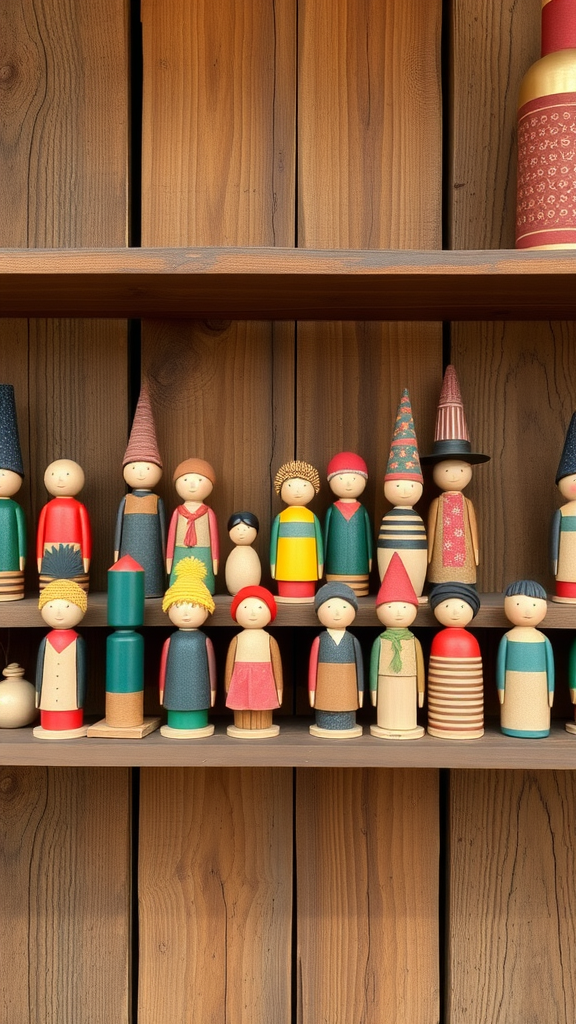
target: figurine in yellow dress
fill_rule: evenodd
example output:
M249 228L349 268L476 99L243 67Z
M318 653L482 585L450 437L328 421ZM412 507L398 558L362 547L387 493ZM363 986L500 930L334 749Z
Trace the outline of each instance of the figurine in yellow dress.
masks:
M274 520L271 533L270 550L271 575L278 583L278 601L285 602L313 603L317 581L322 578L324 561L322 533L318 518L306 507L321 488L318 471L310 464L300 461L292 461L283 465L277 472L274 483L275 489L287 506Z

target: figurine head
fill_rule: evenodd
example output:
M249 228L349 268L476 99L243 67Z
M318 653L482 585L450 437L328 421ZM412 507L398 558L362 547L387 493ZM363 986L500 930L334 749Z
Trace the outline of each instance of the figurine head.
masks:
M433 587L429 595L429 602L436 618L444 627L466 627L476 615L480 607L480 600L476 589L468 585L454 582L439 584Z
M216 480L214 469L206 460L195 458L190 458L180 463L174 471L173 478L178 495L185 501L202 502L211 494Z
M229 536L233 543L239 546L248 546L252 544L256 538L259 528L259 522L256 516L249 512L240 511L232 514L229 519L227 526Z
M421 498L423 491L423 486L420 481L409 479L396 478L385 480L384 487L384 495L387 501L397 507L408 507L412 508Z
M456 491L461 492L470 482L472 478L472 465L461 459L449 459L436 462L433 468L433 479L439 489L445 492L450 491Z
M505 592L504 609L506 617L513 625L530 627L536 626L544 620L547 610L546 590L535 581L527 580L520 580L508 586Z
M352 452L341 452L330 460L327 469L327 479L332 492L339 498L346 500L353 500L358 498L363 492L366 486L368 475L367 465L361 457Z
M404 389L398 408L384 482L384 493L386 500L396 507L413 507L419 500L423 492L423 478L420 463L418 447L408 390Z
M153 462L149 461L133 461L124 465L123 472L124 481L133 489L139 489L150 490L158 484L162 476L162 468Z
M162 604L162 610L168 613L170 619L178 628L187 629L197 628L203 624L216 607L211 594L203 581L206 575L206 566L199 559L192 557L183 558L176 566L175 571L176 579L166 592Z
M418 599L404 565L398 553L394 552L384 575L381 586L376 599L376 614L380 622L388 628L406 628L415 620L418 609Z
M339 629L343 630L354 621L358 607L358 603L355 593L348 585L336 581L332 581L319 588L314 601L315 610L319 620L326 628Z
M10 497L17 493L21 487L23 477L18 473L9 469L0 469L0 497Z
M80 622L84 616L87 608L87 597L85 592L76 582L69 580L59 579L51 582L43 590L40 595L38 607L45 622L54 629L71 629Z
M286 463L279 468L274 481L275 491L288 506L306 506L318 492L320 488L320 481L318 471L308 463L297 460Z
M66 459L59 459L51 463L47 468L44 475L44 483L47 490L52 496L76 496L82 489L85 482L84 472L77 462Z
M243 588L237 593L232 602L231 609L232 618L241 626L246 629L255 628L263 628L275 619L277 611L276 601L270 591L260 586L249 586Z

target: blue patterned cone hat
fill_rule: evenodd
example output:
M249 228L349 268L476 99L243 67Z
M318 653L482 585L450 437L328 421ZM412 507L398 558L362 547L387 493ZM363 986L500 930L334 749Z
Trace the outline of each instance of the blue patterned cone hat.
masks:
M24 477L24 471L20 446L16 413L14 390L12 384L0 384L0 468L13 471Z
M566 435L563 449L558 468L555 481L557 485L563 477L576 474L576 413L573 413Z
M423 478L420 463L417 440L414 426L408 389L404 389L398 408L385 477L385 482L395 480L412 480L423 484Z

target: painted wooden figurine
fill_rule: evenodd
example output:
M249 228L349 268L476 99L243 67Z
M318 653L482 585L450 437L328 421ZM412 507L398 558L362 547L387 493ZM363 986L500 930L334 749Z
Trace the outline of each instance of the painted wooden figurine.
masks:
M572 644L570 648L568 666L568 678L571 703L575 705L574 712L574 720L565 723L566 731L576 736L576 639Z
M501 731L510 736L535 738L548 736L550 729L550 711L554 696L554 658L551 644L547 637L536 628L545 618L547 607L545 590L540 584L529 580L520 580L508 586L505 592L504 609L507 618L514 627L502 637L498 651L496 676L500 708Z
M230 539L235 546L228 556L225 566L225 581L228 592L234 597L242 587L259 585L262 571L259 556L252 546L257 536L259 528L258 518L252 513L245 511L240 511L232 514L228 521L227 527Z
M73 628L83 619L87 606L86 592L75 581L60 579L48 583L40 594L39 607L44 620L52 629L40 643L36 671L36 704L40 711L40 725L34 728L33 733L35 737L43 739L65 739L86 736L87 730L83 723L83 707L86 690L86 665L85 642Z
M563 603L576 603L576 413L574 413L569 425L556 477L556 484L565 503L554 514L551 527L550 548L552 571L555 578L555 593L552 597L553 601Z
M418 607L418 599L399 555L395 551L386 571L376 602L376 613L379 620L386 628L375 641L372 647L370 667L370 687L372 704L377 708L377 724L370 727L371 735L389 739L416 739L424 735L425 729L417 723L417 709L423 707L425 688L424 660L420 642L408 628L416 618Z
M114 547L114 562L127 555L134 559L144 570L145 598L163 596L165 589L166 518L162 500L153 490L162 478L162 462L158 448L150 400L147 388L143 383L136 409L129 441L123 459L123 476L131 491L122 499L117 514Z
M276 475L274 485L276 493L280 495L287 507L275 517L271 530L270 553L271 575L277 581L279 602L313 603L317 580L322 579L324 558L322 534L318 518L306 507L320 488L319 474L313 466L301 461L292 461L281 466Z
M428 525L428 579L432 584L455 581L470 584L476 583L479 560L479 541L475 512L472 502L462 494L472 477L472 465L489 461L490 456L472 452L461 395L455 368L450 365L446 369L437 412L435 436L432 454L421 458L422 463L433 465L433 480L443 493L431 502Z
M264 738L276 736L279 732L279 726L272 723L273 710L281 706L283 687L282 667L279 648L275 638L265 631L265 626L274 621L276 614L276 603L270 591L260 586L249 586L240 590L233 599L231 607L232 618L242 627L242 631L233 638L228 649L225 671L226 706L234 710L234 724L228 726L227 731L229 735L239 738Z
M427 730L430 735L447 739L475 739L484 734L484 701L482 660L478 641L466 628L480 609L480 599L475 588L466 584L446 583L437 585L430 591L429 600L436 619L445 628L436 633L432 642L428 673L428 721Z
M206 565L198 559L189 556L176 564L175 581L166 592L162 606L172 623L179 628L165 641L162 652L159 683L160 702L167 710L167 724L161 727L161 734L172 739L202 738L213 734L214 726L208 723L208 711L214 704L216 696L216 665L212 641L199 629L215 609L213 598L205 584Z
M212 595L215 591L215 578L218 572L219 558L219 544L217 520L214 512L204 501L212 492L216 479L214 469L207 461L197 458L190 458L179 464L174 471L173 478L178 495L184 500L174 511L170 523L167 542L166 570L172 584L175 579L175 569L180 560L191 555L201 560L206 566L206 575L205 584Z
M362 735L362 727L356 723L356 710L362 706L364 689L362 653L358 639L348 632L347 627L354 621L358 607L355 591L346 584L334 581L326 584L319 589L315 598L315 609L319 620L326 628L313 642L309 658L308 689L310 705L315 709L315 724L310 726L310 733L316 737L349 738Z
M408 389L404 389L398 408L387 467L384 480L384 496L393 507L382 517L378 539L378 569L381 582L395 551L400 556L419 600L423 604L427 599L422 597L427 568L427 540L424 522L413 506L420 500L423 492L423 479Z
M20 505L12 497L20 490L24 473L17 425L14 389L11 384L0 384L0 602L20 600L24 597L24 570L26 554L26 530L24 513Z
M330 488L337 499L328 509L324 523L324 535L325 573L327 582L340 581L351 587L358 597L369 595L369 574L371 570L373 549L372 528L368 512L358 499L365 489L368 476L367 465L361 457L351 452L341 452L330 460L327 469L327 477Z
M84 488L84 471L76 462L66 459L60 459L51 463L45 471L44 482L46 489L54 497L43 506L40 514L37 533L37 561L41 591L52 579L72 579L87 592L89 585L89 571L92 543L90 520L85 506L74 497Z

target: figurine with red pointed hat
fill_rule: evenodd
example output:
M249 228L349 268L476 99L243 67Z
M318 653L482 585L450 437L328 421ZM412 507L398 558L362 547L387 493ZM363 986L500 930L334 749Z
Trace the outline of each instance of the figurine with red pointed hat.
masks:
M559 492L565 502L554 514L551 527L550 544L551 566L556 581L555 590L552 600L561 603L576 603L576 413L574 413L569 424L561 457L556 476L556 483Z
M433 465L433 480L443 493L431 502L428 525L428 579L430 583L459 582L474 585L476 581L479 561L479 545L477 524L473 503L461 493L472 479L472 465L489 461L490 456L472 452L459 384L454 366L450 365L446 369L438 407L433 452L421 458L422 463Z
M144 568L145 598L162 596L165 588L165 569L166 525L163 501L154 491L162 476L162 462L158 448L150 399L147 385L143 382L135 413L132 428L123 460L123 476L131 491L121 501L117 515L114 548L114 562L128 554Z
M363 458L351 452L341 452L331 459L327 468L327 477L330 488L337 499L327 510L323 531L326 581L331 582L342 582L353 589L357 597L369 595L369 575L372 563L372 528L368 512L358 499L365 489L368 476L367 466Z
M386 628L374 642L371 653L370 670L370 687L372 704L377 708L377 724L370 727L371 734L380 738L395 739L417 739L424 735L425 729L417 723L417 710L423 706L425 689L424 661L421 644L408 627L415 621L418 608L418 599L405 568L397 552L393 552L376 600L376 613L379 620Z
M170 586L175 582L177 563L183 558L192 556L201 560L206 567L206 577L204 583L211 594L215 594L215 578L218 572L219 558L219 543L217 517L212 509L204 501L212 492L216 479L215 471L209 462L201 458L188 458L179 464L174 471L173 480L177 492L182 502L174 511L171 518L168 534L166 557L166 570L170 578Z
M264 738L276 736L279 732L279 726L272 723L273 709L280 707L282 701L283 683L282 665L278 643L264 628L276 618L277 609L275 599L269 590L258 585L242 588L233 599L231 607L232 618L242 627L242 631L233 638L228 649L225 671L226 706L234 710L234 724L227 727L228 734L237 738Z
M383 516L378 537L378 569L381 582L384 576L394 552L398 553L404 565L420 603L425 603L427 599L422 597L427 567L427 540L424 522L413 506L420 500L423 492L423 479L408 389L404 389L398 408L384 483L384 495L393 507Z

